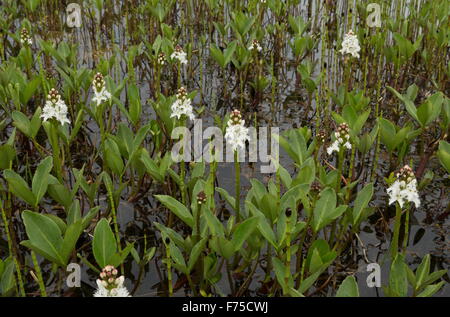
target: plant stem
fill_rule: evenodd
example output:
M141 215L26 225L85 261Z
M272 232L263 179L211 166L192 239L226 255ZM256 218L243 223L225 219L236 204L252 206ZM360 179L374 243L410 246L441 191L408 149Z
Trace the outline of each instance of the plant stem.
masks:
M394 226L394 230L393 239L391 243L391 253L392 259L394 259L398 252L398 243L400 228L401 222L401 218L402 210L398 203L396 203L396 213Z
M0 205L0 207L5 228L5 233L7 237L9 253L13 260L16 268L18 284L19 284L20 295L25 298L25 293L20 266L12 246L12 239L10 235L9 227L9 223L7 219L6 213L2 205Z
M405 214L404 234L403 245L403 252L405 255L408 244L409 238L409 209L406 209Z
M41 271L35 254L34 251L31 251L32 260L35 268L39 286L42 298L43 297L47 297L47 295Z
M236 200L235 209L237 217L237 221L239 224L240 220L240 164L238 160L238 152L236 151L234 152L235 170L235 184Z

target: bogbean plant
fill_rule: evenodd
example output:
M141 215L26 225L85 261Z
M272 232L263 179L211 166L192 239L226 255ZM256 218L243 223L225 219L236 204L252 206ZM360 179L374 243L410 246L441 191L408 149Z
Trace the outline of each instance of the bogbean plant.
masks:
M3 34L0 40L0 138L0 207L2 215L2 236L8 244L0 247L0 292L3 296L58 295L65 293L66 266L74 261L88 269L90 288L82 294L100 296L127 296L148 287L141 284L144 274L160 274L162 293L171 297L184 286L186 294L197 296L254 295L255 280L262 284L257 293L270 296L312 296L324 293L335 296L359 296L359 287L354 275L344 275L341 263L362 244L359 233L370 217L394 204L395 213L385 251L390 270L388 281L383 281L384 296L431 296L443 288L446 269L437 270L429 254L424 256L418 268L407 264L412 214L421 212L417 196L435 176L450 173L450 146L448 142L450 104L445 85L448 81L448 2L442 1L396 6L391 11L389 2L381 0L383 27L374 30L365 25L367 13L362 0L341 13L333 1L302 8L296 0L135 1L136 8L117 4L126 24L107 15L115 10L113 1L85 1L82 31L88 37L83 46L77 44L77 31L65 29L56 12L66 10L57 1L8 1L0 8ZM270 107L273 122L284 109L304 115L300 127L288 129L276 137L287 159L274 162L277 170L265 180L252 176L248 189L241 186L241 167L235 151L235 193L220 186L219 161L174 162L172 131L178 127L192 127L192 119L211 116L224 133L243 116L246 126L261 126L256 114L263 105ZM128 211L122 210L123 202L155 205L156 216L145 222L155 234L130 238L121 219ZM288 104L293 95L284 99L286 86L293 88L300 102ZM131 262L140 269L136 279L126 275ZM436 156L442 167L431 167L429 161ZM388 196L375 197L377 191L385 192L389 187ZM415 75L423 79L416 85ZM88 64L83 54L90 54Z

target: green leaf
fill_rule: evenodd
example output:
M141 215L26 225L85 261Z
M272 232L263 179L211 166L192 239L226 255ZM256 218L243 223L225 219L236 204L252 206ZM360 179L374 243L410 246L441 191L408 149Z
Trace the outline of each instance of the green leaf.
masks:
M316 204L314 211L312 226L313 230L317 232L331 222L340 216L345 211L347 207L346 205L342 205L336 208L336 195L333 189L328 187L320 193L320 197Z
M32 184L32 191L35 196L35 202L34 206L37 206L44 195L46 193L49 182L49 174L52 169L53 165L53 158L49 156L40 162L33 177Z
M204 250L207 240L206 238L203 238L195 244L190 253L188 264L188 268L189 272L193 269L196 263L198 258L203 250Z
M141 161L144 165L147 171L155 180L159 182L163 182L164 180L164 175L160 173L160 171L157 165L154 160L150 158L149 154L145 148L141 152L140 159Z
M413 102L414 101L411 101L407 95L402 95L393 88L389 86L386 87L399 99L403 102L407 111L416 121L420 123L420 121L417 114L417 109Z
M302 281L298 290L301 294L305 294L308 290L314 283L317 279L327 267L328 266L324 266L312 274Z
M392 295L402 297L406 297L408 289L407 272L405 268L406 263L405 265L403 255L397 254L391 266L391 270L389 276L389 287Z
M106 163L107 166L119 177L122 173L124 168L124 164L118 147L116 143L111 139L107 139L105 142L105 148L104 159Z
M97 214L100 208L99 206L93 208L83 217L82 221L82 225L83 229L84 229L89 226L89 225L92 220Z
M179 248L171 241L170 242L170 253L171 257L177 265L178 264L183 269L184 273L187 273L187 268L185 260Z
M449 174L450 172L450 143L442 140L439 142L439 147L437 153L439 160L442 165L446 170Z
M216 191L219 193L221 197L225 199L230 206L230 207L234 209L236 207L235 198L228 193L225 189L218 187L216 187Z
M20 246L21 245L32 250L36 253L40 255L46 259L54 263L62 266L63 265L58 263L60 263L60 260L56 257L51 254L48 253L42 249L32 244L30 240L24 240L20 242Z
M15 158L16 154L14 147L8 144L4 144L0 146L0 169L9 169L13 159Z
M288 291L287 290L289 287L290 286L286 284L285 275L286 277L286 267L280 259L276 257L273 257L272 260L273 266L275 270L275 274L279 283L282 287L284 291Z
M234 253L234 248L232 243L224 237L222 236L216 236L211 239L209 243L211 248L222 256L227 259L230 259Z
M445 281L442 281L438 283L433 285L429 285L425 287L424 291L417 295L417 297L430 297L436 293L444 284L445 286Z
M436 271L428 275L428 276L424 282L423 284L426 285L433 283L435 281L440 278L447 273L447 270L443 269L443 270Z
M30 205L35 206L36 197L33 193L29 188L27 183L23 179L20 175L11 170L4 170L4 177L8 182L10 191Z
M125 260L126 258L132 250L134 246L134 243L127 243L127 246L121 251L113 254L108 260L109 264L114 266L117 267L122 264Z
M66 220L68 225L72 224L76 222L80 219L81 219L81 210L80 203L78 199L76 199L71 204L67 214L67 220Z
M210 47L210 51L211 55L218 63L222 68L225 68L226 64L225 63L225 59L221 50L214 44L213 43Z
M233 245L234 249L235 252L239 250L242 246L245 241L253 232L256 228L258 221L259 217L255 216L247 219L238 225L237 226L235 231L234 232L233 237L231 241Z
M340 286L338 290L337 289L336 297L359 297L359 291L357 283L354 276L347 276Z
M108 261L115 255L117 248L116 241L113 233L108 222L104 217L97 224L94 232L93 245L92 243L94 256L99 266L103 268L108 265L113 265Z
M222 67L224 68L231 60L237 46L237 42L235 41L231 41L233 42L229 43L227 47L224 51L224 64Z
M13 111L11 115L11 116L13 120L13 125L19 129L22 133L28 137L31 137L31 124L29 120L26 116L26 115L19 111Z
M76 222L69 225L66 230L64 238L62 247L60 252L65 264L67 264L71 254L75 248L76 243L83 230L82 226L82 222L81 219Z
M373 193L373 183L370 183L364 187L358 194L355 200L354 206L353 209L353 225L356 226L359 222L361 218L363 211L364 208L366 208L372 197Z
M155 195L155 197L169 209L176 215L184 222L193 229L194 222L193 217L189 210L188 211L187 207L180 203L179 201L172 197L168 195Z
M142 110L141 100L140 99L139 92L139 88L134 84L130 84L128 88L129 110L129 114L130 118L134 125L136 125L140 118Z
M428 253L423 259L421 263L417 269L416 274L416 287L418 290L422 286L424 281L425 281L429 274L430 268L430 256Z
M15 267L14 262L10 256L4 263L4 268L0 274L0 293L4 296L8 296L12 295L10 294L14 288L15 284L15 279L14 275Z
M420 123L423 128L428 125L436 119L440 115L443 99L442 93L436 93L428 98L417 110L417 114Z
M32 118L31 119L29 128L30 136L30 137L34 139L36 136L42 124L41 115L41 109L42 108L38 107L35 112Z
M247 201L246 204L249 209L254 215L259 217L258 226L257 226L259 231L264 238L276 249L278 249L278 245L277 245L275 233L273 231L267 220L262 212L257 209L252 203Z
M68 188L61 184L56 180L56 182L52 184L51 181L52 175L47 175L50 180L50 181L48 185L47 192L53 199L62 205L67 209L69 208L73 201L73 196L69 190Z
M56 264L63 266L65 265L64 260L60 254L61 247L63 243L61 235L61 231L57 224L52 219L41 214L29 211L24 211L22 215L27 235L28 235L30 244L43 251L42 256L48 255L52 258L48 260L55 261L56 259Z

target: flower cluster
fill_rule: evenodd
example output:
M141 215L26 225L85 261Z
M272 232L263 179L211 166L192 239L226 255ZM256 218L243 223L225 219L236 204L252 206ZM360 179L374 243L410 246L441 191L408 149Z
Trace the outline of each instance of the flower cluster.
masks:
M324 144L326 140L326 135L325 131L321 130L322 131L319 131L316 137L318 142L320 143L318 144Z
M100 279L97 279L98 290L94 293L94 297L131 297L126 287L123 286L124 280L124 276L118 277L118 270L113 266L109 265L104 268L100 274Z
M170 55L171 59L176 59L182 64L187 64L186 54L183 50L181 46L177 45L175 48L175 51Z
M164 53L160 53L158 56L157 61L159 65L164 65L166 62L166 58ZM173 53L172 56L174 56Z
M361 56L359 55L360 47L359 42L357 37L351 30L346 34L344 35L344 39L342 43L342 49L341 47L340 53L345 54L349 54L353 56L354 57L358 58Z
M347 123L343 123L338 126L336 133L335 131L335 140L332 144L332 145L327 148L327 152L329 156L330 155L334 152L339 152L339 150L343 147L349 149L351 149L351 145L349 141L350 138L349 133L349 127Z
M45 122L49 119L53 118L60 122L63 126L65 122L66 123L71 124L67 116L67 111L68 113L67 107L65 103L61 98L61 97L56 89L52 88L48 93L47 100L42 112L41 117Z
M92 84L94 88L94 93L95 95L92 100L93 101L97 103L97 106L101 104L103 101L107 101L111 98L111 94L106 90L105 82L102 74L101 73L97 73L94 77Z
M179 88L177 93L175 102L173 103L171 107L172 113L170 117L175 117L179 119L184 115L188 117L192 120L196 117L195 116L193 112L193 109L190 98L188 98L186 89L184 87L180 87L182 88Z
M248 49L251 50L255 50L255 49L259 52L263 51L262 50L262 47L260 45L258 40L254 39Z
M207 199L207 197L204 191L200 191L197 195L197 201L198 205L202 205L202 204L206 203Z
M417 181L415 177L414 173L411 168L406 164L396 175L397 179L387 190L389 197L389 205L397 201L402 209L405 202L413 202L417 208L420 206L420 202L419 195L417 189Z
M230 120L228 121L225 136L225 138L232 147L233 151L235 151L239 148L244 150L246 140L249 140L249 130L244 126L245 122L242 118L240 111L235 109L232 112L230 116Z
M28 31L26 28L23 28L21 31L20 36L20 40L21 44L26 44L31 45L32 43L32 41Z

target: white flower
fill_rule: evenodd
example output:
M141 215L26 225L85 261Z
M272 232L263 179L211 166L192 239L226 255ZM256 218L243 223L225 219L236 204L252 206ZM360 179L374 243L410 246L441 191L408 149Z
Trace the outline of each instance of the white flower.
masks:
M185 100L176 99L174 103L173 103L171 107L172 113L170 117L175 117L178 119L180 119L182 115L186 115L191 120L192 120L196 117L193 113L193 109L191 104L191 100L189 98L183 99Z
M165 54L164 53L160 53L158 56L157 60L159 65L164 65L166 62ZM174 54L172 54L173 57L171 58L174 58Z
M404 201L404 196L401 189L400 184L400 183L397 179L387 190L388 196L389 194L389 205L397 201L399 203L400 207L403 207Z
M389 205L393 203L398 202L402 209L405 202L413 202L417 209L420 205L420 200L417 188L417 181L415 178L411 168L407 165L402 168L398 174L398 178L387 190L389 197Z
M126 287L124 285L123 287L124 280L124 276L120 276L119 278L116 278L114 282L117 286L111 289L107 288L108 283L104 280L98 279L96 281L98 288L94 294L94 297L131 297Z
M195 119L195 116L193 112L193 108L191 103L191 99L187 98L187 93L184 87L182 87L178 90L177 97L177 98L172 105L171 108L172 113L170 117L175 117L179 119L184 115L188 117L191 120Z
M182 64L187 64L187 60L186 57L187 55L180 46L177 45L175 48L175 51L170 55L171 59L176 59Z
M29 35L28 30L25 28L24 28L21 30L20 39L21 44L26 44L30 45L32 44L32 40Z
M105 87L103 87L100 92L97 92L94 88L94 96L92 99L92 101L97 103L97 106L101 104L103 101L107 101L111 98L111 94L107 91Z
M67 107L56 89L51 89L48 96L47 95L47 100L42 112L41 117L45 121L49 120L49 119L53 118L60 122L63 126L65 122L66 123L71 124L67 116L67 111L68 113Z
M351 30L346 34L344 35L344 39L342 43L342 47L340 51L340 53L345 54L349 54L353 56L354 57L358 58L360 57L359 53L360 49L359 42L357 37Z
M349 128L347 123L343 123L338 126L337 130L334 134L335 138L335 141L327 148L327 152L329 156L330 155L334 152L339 152L342 147L346 148L347 149L351 149L352 147L350 142L348 141L350 137L349 134Z
M94 294L94 297L130 297L129 292L123 284L125 279L124 276L117 277L118 273L117 269L112 265L108 265L103 268L100 274L100 279L97 279L96 281L98 288Z
M420 200L417 188L417 183L416 179L412 179L406 186L405 192L406 200L407 200L414 203L418 208L420 205Z
M339 143L337 139L332 145L327 148L327 152L329 156L330 155L334 152L339 152Z
M234 110L231 115L226 128L225 138L234 151L241 149L245 149L245 145L246 141L250 139L249 134L249 129L245 127L245 121L241 120L241 116L240 111Z
M25 44L25 43L29 45L32 45L32 41L31 38L27 38L29 39L20 39L21 44Z
M253 50L255 49L259 52L263 51L262 50L262 48L257 40L253 40L251 44L248 48L249 50Z
M93 85L94 95L95 95L92 99L92 101L97 103L97 106L101 104L103 101L107 101L111 98L111 94L106 90L105 83L103 76L101 73L97 73L94 77L92 84Z

